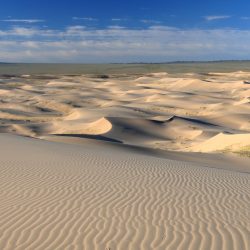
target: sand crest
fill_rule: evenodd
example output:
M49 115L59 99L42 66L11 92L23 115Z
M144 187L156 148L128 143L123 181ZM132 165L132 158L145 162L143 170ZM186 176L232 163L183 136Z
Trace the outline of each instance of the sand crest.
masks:
M211 147L204 146L215 142L216 138L222 134L231 134L230 139L234 147L247 144L240 141L248 137L250 130L249 116L250 112L250 84L245 84L248 80L249 72L197 74L175 74L160 73L139 75L110 75L104 78L97 76L89 75L50 77L37 78L32 76L28 76L24 78L13 78L3 81L0 88L1 100L0 107L1 131L36 137L59 134L86 136L100 136L127 144L166 150L208 152L221 150L228 148L228 144L221 144L217 148L216 143Z

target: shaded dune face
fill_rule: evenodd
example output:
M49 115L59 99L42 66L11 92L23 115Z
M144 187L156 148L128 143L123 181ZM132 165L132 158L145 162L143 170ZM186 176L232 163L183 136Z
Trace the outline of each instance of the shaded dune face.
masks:
M229 147L237 148L247 144L246 140L241 138L249 138L250 128L250 85L246 84L249 80L249 73L235 72L236 73L210 74L188 74L178 75L162 73L139 75L110 75L106 77L90 75L60 76L39 77L35 76L20 77L16 76L2 79L0 87L0 132L6 132L40 138L50 135L61 135L112 141L126 144L167 150L211 152ZM230 142L223 145L223 135L226 139L228 134L235 135L230 137ZM246 136L236 136L241 134Z

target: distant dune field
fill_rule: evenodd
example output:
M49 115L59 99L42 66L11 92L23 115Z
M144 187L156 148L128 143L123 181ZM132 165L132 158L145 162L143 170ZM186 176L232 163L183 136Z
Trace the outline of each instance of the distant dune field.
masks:
M240 249L245 250L250 249L250 87L250 73L241 71L231 73L170 73L160 72L152 73L65 74L2 74L0 80L0 249L52 249L115 249Z

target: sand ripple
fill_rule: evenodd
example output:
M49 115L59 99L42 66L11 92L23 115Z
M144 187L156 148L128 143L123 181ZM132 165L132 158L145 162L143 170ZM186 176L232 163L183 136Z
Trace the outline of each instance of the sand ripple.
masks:
M0 178L1 199L0 210L0 249L101 249L220 249L250 249L249 239L250 227L249 219L250 197L250 180L249 175L230 171L195 166L182 162L167 160L121 150L115 151L108 147L68 145L1 134L0 139L1 143ZM15 158L11 156L16 151Z

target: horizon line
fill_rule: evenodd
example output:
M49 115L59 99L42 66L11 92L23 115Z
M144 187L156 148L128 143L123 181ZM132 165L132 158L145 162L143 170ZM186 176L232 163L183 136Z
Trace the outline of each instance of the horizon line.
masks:
M94 65L117 64L172 64L191 63L211 63L230 62L250 62L250 59L229 59L223 60L224 59L220 60L183 60L160 62L108 62L104 63L82 62L1 62L0 60L0 65L5 64L70 64L74 65L75 64L80 65L78 64L89 65Z

